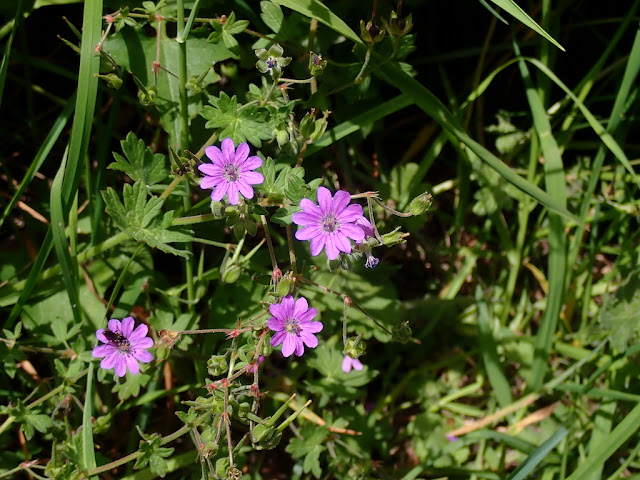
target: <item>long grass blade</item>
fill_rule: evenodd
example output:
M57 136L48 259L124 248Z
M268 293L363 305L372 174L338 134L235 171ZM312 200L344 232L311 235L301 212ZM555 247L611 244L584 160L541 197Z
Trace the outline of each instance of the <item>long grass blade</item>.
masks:
M23 9L23 0L18 0L13 28L5 45L5 50L4 55L0 64L0 106L2 105L3 93L5 83L7 75L9 62L12 46L16 31L22 25Z
M561 426L554 434L539 447L522 463L508 476L506 480L522 480L534 471L534 470L549 454L568 434L568 430Z
M71 205L71 201L75 197L80 177L81 160L86 153L89 140L97 92L99 65L100 58L95 52L95 47L101 38L102 0L87 0L84 5L83 28L83 40L81 46L81 51L75 112L70 141L67 165L67 170L62 183L62 203L65 215ZM7 324L10 328L28 300L47 259L53 245L53 235L49 229L18 300L11 311Z
M86 472L96 467L95 451L93 439L93 424L92 420L93 410L93 386L92 388L94 364L90 362L87 375L87 383L85 397L85 402L83 412L82 447L81 461ZM97 480L97 476L88 477Z
M476 300L479 346L484 365L491 385L501 408L505 408L513 402L510 386L504 373L503 367L498 355L496 343L491 330L489 309L483 296L481 288L477 286L476 295Z

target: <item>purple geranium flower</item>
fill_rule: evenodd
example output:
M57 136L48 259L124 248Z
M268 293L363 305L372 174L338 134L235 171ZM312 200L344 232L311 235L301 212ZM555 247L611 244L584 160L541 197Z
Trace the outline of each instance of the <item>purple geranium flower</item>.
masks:
M295 237L299 240L310 240L311 256L317 256L325 247L327 256L331 260L337 259L340 251L351 254L351 246L349 239L356 241L361 241L366 237L363 229L354 223L363 215L362 206L355 204L350 205L350 196L348 192L340 190L336 192L334 198L326 187L319 187L317 193L318 205L307 199L302 199L300 205L302 212L295 213L292 217L293 222L300 226L304 227L297 230Z
M270 305L269 309L272 315L268 322L268 327L272 330L276 332L271 339L271 345L276 346L282 343L282 353L285 357L289 357L293 353L300 357L304 351L304 345L310 348L314 348L318 345L318 341L314 334L319 332L323 329L323 325L320 321L311 321L317 314L317 310L309 307L306 299L302 297L294 301L293 296L289 295L281 299L280 303Z
M342 364L342 369L345 373L349 373L353 369L360 371L363 369L363 365L357 358L353 358L349 355L345 355Z
M373 226L369 220L366 217L362 216L356 220L355 224L363 229L365 235L365 239L361 241L356 241L356 244L361 245L361 250L363 251L367 258L365 265L366 268L373 268L378 265L379 259L373 256L371 252L371 245L367 244L363 244L364 240L375 236L375 230Z
M225 138L221 143L221 149L214 146L207 147L205 151L207 156L214 164L202 164L197 167L205 176L200 185L202 189L214 188L211 194L212 201L220 201L226 194L230 204L237 205L239 201L239 193L246 199L253 198L254 193L252 185L261 184L264 180L263 174L251 171L262 165L262 159L257 156L249 156L249 147L247 143L242 143L235 149L233 139Z
M141 324L134 330L134 318L126 317L121 321L114 319L109 320L107 329L96 330L96 336L103 344L94 348L92 352L93 357L103 358L99 367L106 369L113 368L119 377L126 375L127 366L133 375L139 373L139 362L148 363L154 358L146 349L150 348L154 343L152 339L147 337L148 329L147 325Z

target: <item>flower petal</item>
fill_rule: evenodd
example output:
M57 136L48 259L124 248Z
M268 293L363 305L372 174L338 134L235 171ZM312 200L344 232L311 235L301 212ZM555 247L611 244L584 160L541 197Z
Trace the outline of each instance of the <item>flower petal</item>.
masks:
M300 339L301 338L297 338L296 344L295 355L299 357L300 356L302 356L304 352L304 348L303 343Z
M295 234L295 238L302 241L310 240L320 236L324 235L323 231L319 227L315 226L311 226L307 227L303 227L298 229Z
M205 176L207 177L203 178L200 184L200 188L203 189L211 189L216 187L220 182L215 179L215 177L211 176Z
M284 331L285 329L285 324L286 324L284 319L277 318L275 317L271 317L268 322L268 328L276 332Z
M152 339L148 337L145 337L131 341L131 344L134 349L147 349L152 347L154 343L153 339Z
M245 181L241 180L237 180L236 184L240 192L245 198L249 199L253 198L254 191L252 187L248 185Z
M95 347L92 351L92 356L98 358L102 358L111 354L115 351L116 348L113 345L109 344L103 344Z
M114 352L103 359L100 364L100 367L104 369L109 369L113 368L120 356L119 352L114 350Z
M139 361L145 363L147 363L153 360L153 355L149 352L145 350L138 350L132 355Z
M317 191L318 204L323 214L325 214L332 211L333 203L330 191L327 188L320 186Z
M332 236L335 245L337 249L343 252L347 253L351 253L351 245L348 240L347 237L339 232L337 232Z
M228 200L231 205L236 205L239 203L239 199L238 190L236 183L230 183L229 185L228 183L227 196Z
M355 370L360 371L363 369L363 364L358 360L360 359L352 359L352 365Z
M356 241L364 239L365 235L364 230L360 227L354 224L349 223L345 224L341 224L338 230L338 235L342 235L350 238Z
M225 138L221 143L221 150L224 157L224 162L229 163L233 162L235 158L235 148L233 140L230 138Z
M139 373L140 369L138 361L135 359L133 355L125 355L124 357L127 366L131 372L134 375Z
M133 317L127 317L122 320L122 329L121 331L122 335L129 339L133 331L135 324Z
M125 357L125 356L122 355L118 355L114 366L114 370L116 374L120 377L122 377L126 374L127 364Z
M312 319L316 316L318 312L315 308L308 308L305 312L301 313L297 318L300 323L308 323L312 322ZM302 328L308 328L304 325L302 325ZM322 327L319 328L322 329ZM321 330L316 330L319 331Z
M211 195L211 199L214 201L221 201L222 199L227 193L228 188L229 184L224 182L217 185L213 191L212 191Z
M346 209L349 204L351 200L351 197L349 193L343 190L339 190L334 194L333 206L336 216Z
M302 297L299 297L295 302L292 317L299 320L300 315L301 315L307 311L309 307L306 298Z
M253 185L258 185L263 183L264 181L264 177L261 173L257 172L253 172L249 171L250 172L243 172L241 176L241 180L242 180L248 184Z
M242 165L248 157L250 150L248 144L245 142L240 143L235 151L235 156L230 158L233 158L236 165Z
M323 234L315 237L311 239L310 246L311 255L316 257L320 253L325 246L328 236Z
M318 205L317 205L307 198L303 198L300 202L300 206L302 210L306 213L313 214L320 218L323 216L322 212Z
M286 295L288 296L283 297L281 303L285 313L284 317L285 319L294 317L293 316L294 304L294 300L292 296L290 295Z
M317 333L323 330L323 326L322 322L318 321L310 321L301 324L301 328L306 332L313 333Z
M321 223L321 217L313 213L308 213L303 211L301 212L297 212L292 215L292 221L296 224L302 226L319 226Z
M352 204L338 214L336 219L340 224L349 223L354 223L363 216L363 210L361 205L356 204Z
M224 157L221 150L215 146L210 146L205 149L205 153L208 158L215 164L220 165L224 164Z
M201 164L197 167L200 172L206 175L214 175L220 171L220 167L217 166L213 164L207 163L203 163L205 164Z
M350 356L346 355L345 356L342 363L342 369L345 373L349 373L351 371L352 365L352 359Z
M283 356L288 357L297 349L298 339L295 335L287 334L284 339L282 348L282 352Z
M96 331L96 336L100 342L105 343L109 343L109 341L104 334L104 331L107 329L100 329Z
M280 332L275 333L272 337L270 342L271 346L276 346L282 343L288 335L288 333L284 331L280 331Z
M326 254L329 260L335 260L339 255L339 251L334 242L334 235L329 236L328 234L326 237L325 235L326 241L325 249L326 253Z
M122 323L118 320L116 319L112 319L108 321L108 329L112 331L113 332L122 332Z
M258 156L251 156L246 159L241 165L242 169L245 170L253 170L260 167L263 163L262 159Z
M132 342L143 338L147 336L148 330L148 326L142 323L138 325L128 337L128 339Z
M311 333L306 331L302 331L300 334L300 338L304 344L305 345L310 348L314 348L317 347L318 343L318 339Z
M279 303L275 304L273 304L269 306L270 313L275 317L283 321L286 319L286 311L283 306Z

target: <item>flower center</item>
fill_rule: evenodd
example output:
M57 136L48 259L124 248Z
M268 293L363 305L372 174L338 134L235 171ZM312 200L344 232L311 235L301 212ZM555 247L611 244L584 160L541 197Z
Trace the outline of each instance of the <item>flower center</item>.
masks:
M331 233L335 232L338 228L339 224L336 219L334 215L330 213L331 214L329 214L322 218L322 228L325 233Z
M266 61L266 63L269 69L273 69L277 64L277 60L271 56L270 55Z
M125 354L129 354L132 350L130 341L123 335L119 331L115 332L109 331L111 330L106 330L104 333L107 338L111 344L117 348L121 353Z
M227 164L224 168L224 175L225 179L229 182L236 182L239 178L239 170L237 166L233 164Z
M293 318L287 318L286 323L285 330L290 334L295 334L293 335L299 336L299 335L302 330L297 319Z

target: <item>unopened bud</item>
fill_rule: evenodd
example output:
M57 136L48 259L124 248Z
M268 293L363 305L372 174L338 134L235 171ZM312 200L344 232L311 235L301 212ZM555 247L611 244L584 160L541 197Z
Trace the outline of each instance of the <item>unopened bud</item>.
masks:
M207 370L210 375L218 377L222 375L228 371L228 363L225 355L212 355L207 362Z
M409 206L410 212L414 215L420 215L424 213L431 207L432 203L432 194L425 192L412 200Z
M412 331L407 322L403 322L403 323L397 326L393 327L392 332L392 336L391 341L398 342L404 344L408 342L411 337Z
M385 246L389 247L400 244L405 243L405 238L410 235L401 231L399 226L396 229L381 236L382 242Z

